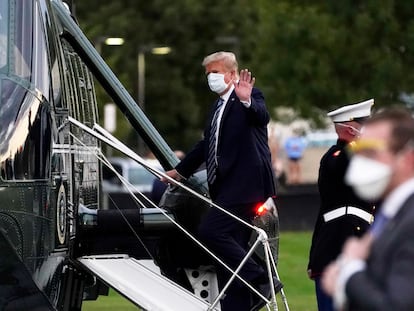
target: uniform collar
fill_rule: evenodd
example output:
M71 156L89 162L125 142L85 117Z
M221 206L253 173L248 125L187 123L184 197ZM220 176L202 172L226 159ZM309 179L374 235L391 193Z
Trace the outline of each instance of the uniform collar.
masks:
M345 146L349 144L351 142L341 139L338 138L337 141L337 145L340 146Z

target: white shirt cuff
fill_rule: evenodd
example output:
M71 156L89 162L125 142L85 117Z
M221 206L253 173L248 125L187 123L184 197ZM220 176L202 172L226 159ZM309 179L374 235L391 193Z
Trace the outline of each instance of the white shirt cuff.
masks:
M242 104L247 108L249 108L251 105L251 100L250 99L247 101L241 101Z
M336 290L333 298L334 300L334 304L337 309L341 309L346 305L347 301L345 290L345 287L350 277L356 273L365 269L366 265L365 261L358 259L352 259L354 260L344 261L340 260L340 270L336 286Z

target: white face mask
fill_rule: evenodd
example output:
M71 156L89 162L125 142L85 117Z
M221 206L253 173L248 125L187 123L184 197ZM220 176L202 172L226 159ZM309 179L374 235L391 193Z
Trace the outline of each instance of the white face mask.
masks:
M345 182L352 187L357 195L362 199L370 202L374 202L381 198L390 182L392 171L390 166L375 160L359 155L354 155L351 160L345 176Z
M211 91L212 91L218 94L222 94L226 89L228 86L228 84L226 84L224 78L224 74L218 73L209 73L207 77L209 88L210 86Z

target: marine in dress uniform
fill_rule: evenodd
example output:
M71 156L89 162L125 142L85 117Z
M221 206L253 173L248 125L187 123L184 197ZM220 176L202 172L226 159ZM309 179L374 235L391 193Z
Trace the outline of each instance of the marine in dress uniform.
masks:
M325 153L320 162L318 185L320 196L320 208L314 230L311 244L308 268L309 277L314 280L319 311L327 311L334 310L331 297L327 296L320 288L320 277L325 267L339 255L346 239L351 236L361 236L368 228L372 219L373 205L363 201L357 197L352 188L345 184L344 178L349 162L349 156L346 149L351 144L354 137L358 136L364 119L370 116L371 107L375 101L371 99L357 104L345 106L327 114L334 123L338 138L337 142Z

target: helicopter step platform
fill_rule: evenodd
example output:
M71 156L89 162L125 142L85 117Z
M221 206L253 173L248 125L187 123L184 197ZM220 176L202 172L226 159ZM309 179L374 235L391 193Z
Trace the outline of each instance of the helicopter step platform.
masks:
M210 305L190 292L155 271L138 260L127 255L117 255L108 255L86 256L78 258L78 261L94 275L138 306L146 310L168 311L175 310L219 310L217 309L209 309Z

